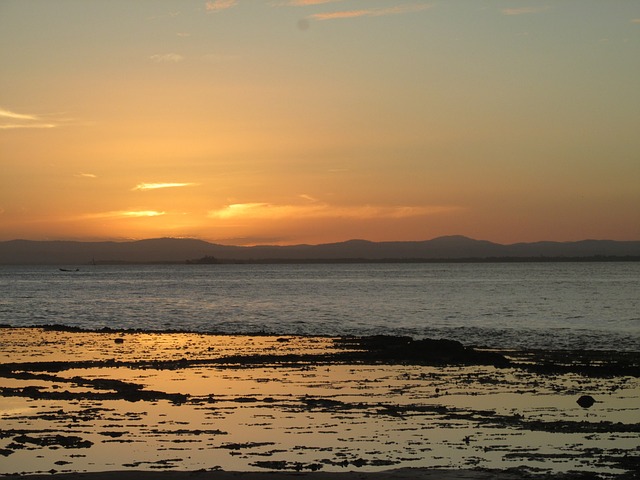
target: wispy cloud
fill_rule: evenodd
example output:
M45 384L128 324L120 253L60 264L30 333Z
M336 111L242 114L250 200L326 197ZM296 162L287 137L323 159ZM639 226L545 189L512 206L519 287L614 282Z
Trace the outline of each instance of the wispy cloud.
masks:
M165 215L165 212L162 212L150 210L145 210L141 211L129 211L119 212L121 216L128 217L153 217Z
M2 108L0 108L0 117L15 119L24 120L37 120L37 117L33 115L27 114L22 114L9 111Z
M503 15L512 16L530 14L540 13L549 9L549 6L539 6L537 7L528 7L512 8L508 8L502 9Z
M79 173L75 175L75 177L82 178L97 178L97 175L90 173Z
M43 119L41 115L17 113L0 107L0 129L42 129L55 128L57 124Z
M365 17L376 17L409 13L427 10L433 6L429 4L420 3L418 4L409 4L399 5L394 7L367 9L351 10L322 13L312 14L306 18L319 21Z
M121 210L119 211L112 211L95 213L82 215L82 219L93 219L116 218L130 218L153 217L161 216L167 214L163 211L145 210Z
M185 187L198 185L194 183L177 183L173 182L171 183L141 183L135 186L132 190L135 191L141 191L161 189L168 188Z
M149 57L149 59L157 63L177 63L182 61L185 59L182 55L174 53L168 53L164 54L156 54Z
M45 123L36 124L36 123L27 124L11 123L4 123L0 125L0 130L21 129L47 129L56 128L57 125L49 123L45 124Z
M334 206L323 203L315 203L300 205L282 205L259 202L260 203L247 203L231 204L219 209L209 211L208 217L224 220L229 219L269 219L274 220L288 218L343 218L362 219L385 218L403 218L428 215L457 210L459 207L445 206L374 206L370 205L354 206Z
M299 197L305 200L312 202L317 202L318 200L310 195L304 194L300 194Z
M237 0L212 0L205 3L205 8L207 12L216 12L228 9L233 7L237 5Z

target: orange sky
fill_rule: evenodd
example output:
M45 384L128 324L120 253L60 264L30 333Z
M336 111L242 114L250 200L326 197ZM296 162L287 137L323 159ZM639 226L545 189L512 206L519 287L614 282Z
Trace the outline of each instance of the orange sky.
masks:
M466 0L436 1L354 0L96 1L4 0L0 12L0 239L136 239L154 237L193 237L229 244L323 243L358 238L374 240L418 240L455 233L505 243L543 240L640 239L640 3L591 0Z

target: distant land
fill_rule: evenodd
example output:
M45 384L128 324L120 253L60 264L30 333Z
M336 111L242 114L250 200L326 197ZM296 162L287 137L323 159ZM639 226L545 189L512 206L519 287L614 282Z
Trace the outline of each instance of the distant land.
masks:
M361 240L353 240L336 243L313 245L271 246L253 246L249 247L221 245L195 239L166 238L119 242L41 241L15 240L0 242L0 265L69 265L141 263L310 263L357 262L425 262L462 261L614 261L618 260L640 261L640 241L587 240L572 242L557 242L547 241L531 243L501 244L459 236L446 236L424 241L376 242Z

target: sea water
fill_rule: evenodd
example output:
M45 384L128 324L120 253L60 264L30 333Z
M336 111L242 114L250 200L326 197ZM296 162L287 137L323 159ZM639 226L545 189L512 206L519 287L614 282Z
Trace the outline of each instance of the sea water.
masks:
M467 345L502 348L602 349L640 351L640 262L617 262L613 263L465 263L409 264L219 265L191 265L81 266L78 271L63 271L53 266L0 266L0 324L18 326L53 324L93 329L107 327L116 329L169 330L221 333L250 333L322 335L406 335L416 338L445 338L458 340Z

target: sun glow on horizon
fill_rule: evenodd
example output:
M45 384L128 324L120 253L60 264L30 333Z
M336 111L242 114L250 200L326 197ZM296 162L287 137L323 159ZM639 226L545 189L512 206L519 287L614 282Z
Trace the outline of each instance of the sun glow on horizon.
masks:
M450 2L387 0L201 0L192 5L177 0L142 2L133 10L128 2L88 2L33 0L29 2L4 2L0 8L0 43L21 47L0 49L2 101L0 105L0 240L19 238L141 238L180 236L248 244L319 243L364 238L371 240L417 240L457 234L504 243L524 241L599 239L632 240L640 238L640 175L638 121L640 106L640 21L636 4L622 2L612 9L599 0L568 0L546 5L514 5L513 0Z

